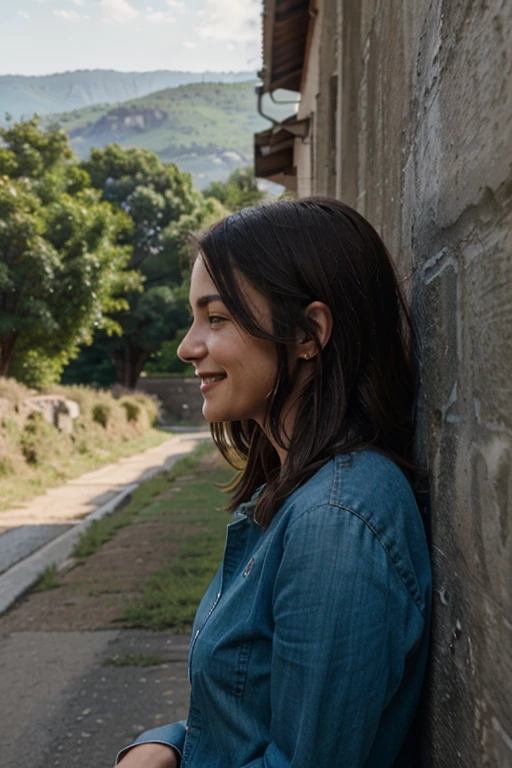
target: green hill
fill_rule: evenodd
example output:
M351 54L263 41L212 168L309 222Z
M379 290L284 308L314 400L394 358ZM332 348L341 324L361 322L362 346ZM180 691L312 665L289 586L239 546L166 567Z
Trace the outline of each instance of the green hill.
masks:
M157 92L139 99L126 101L115 106L98 105L46 118L57 122L69 133L74 150L85 159L92 147L100 147L114 141L124 146L136 146L153 150L162 160L175 162L181 169L192 173L197 187L201 188L213 180L224 180L234 168L253 163L253 134L269 126L269 122L258 114L254 89L255 81L229 84L213 83L190 84ZM272 115L281 120L294 110L289 104L279 106L272 104Z
M116 103L131 99L142 97L150 93L184 84L198 82L237 82L246 81L253 76L250 72L233 73L215 72L195 73L163 70L151 72L119 72L112 70L82 70L43 76L28 76L10 75L0 76L0 124L8 112L15 120L32 117L35 112L40 115L77 109L96 104Z

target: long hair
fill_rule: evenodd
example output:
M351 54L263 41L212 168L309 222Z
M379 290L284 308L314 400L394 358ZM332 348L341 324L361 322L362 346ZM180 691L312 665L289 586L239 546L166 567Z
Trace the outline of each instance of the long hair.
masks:
M370 447L386 455L406 470L411 468L410 455L413 434L412 415L415 376L411 356L411 321L390 257L379 235L359 213L335 199L310 198L292 201L281 201L243 210L224 219L205 232L199 242L204 263L228 311L248 334L276 343L277 373L268 399L265 426L279 446L285 447L286 438L281 431L281 412L292 388L288 354L299 333L314 341L318 352L311 363L316 367L300 393L286 460L281 468L278 454L262 428L254 420L211 423L211 433L219 451L240 472L230 486L232 497L228 509L233 510L263 484L253 517L265 529L285 499L335 454ZM240 288L237 274L242 276L269 301L273 332L264 329L256 320ZM315 326L307 320L303 310L313 301L323 301L331 310L334 326L329 340L322 350Z

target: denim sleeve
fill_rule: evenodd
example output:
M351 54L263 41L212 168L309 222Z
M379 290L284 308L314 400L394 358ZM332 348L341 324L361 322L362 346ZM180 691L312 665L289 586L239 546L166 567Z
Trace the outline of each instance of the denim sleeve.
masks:
M155 728L144 732L131 744L122 749L118 754L116 758L116 765L132 747L146 743L161 743L173 748L178 754L181 761L186 730L186 721L179 721L174 723Z
M292 523L286 534L283 555L273 590L275 627L271 671L271 741L263 755L240 768L284 768L349 766L359 768L365 764L384 708L402 679L406 653L411 634L406 628L413 616L416 634L421 635L424 620L395 569L388 554L365 521L347 509L323 505L306 512Z

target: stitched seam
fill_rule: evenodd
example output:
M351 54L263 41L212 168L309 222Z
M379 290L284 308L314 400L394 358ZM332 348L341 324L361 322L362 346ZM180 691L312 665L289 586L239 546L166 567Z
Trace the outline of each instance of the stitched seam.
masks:
M334 506L345 511L350 513L362 521L375 537L379 543L393 567L393 568L408 594L413 601L419 612L422 620L425 620L425 615L421 605L417 599L411 592L404 579L400 573L388 549L373 526L361 514L347 506L338 503L333 505L329 502L328 504L324 503L309 508L300 513L287 527L289 532L297 522L304 516L319 509Z
M363 522L373 534L383 549L392 565L395 572L420 613L422 619L425 619L424 608L419 600L413 595L406 582L399 570L388 548L381 538L378 532L367 519L355 510L347 506L340 504L336 504L337 507L346 511L355 516Z

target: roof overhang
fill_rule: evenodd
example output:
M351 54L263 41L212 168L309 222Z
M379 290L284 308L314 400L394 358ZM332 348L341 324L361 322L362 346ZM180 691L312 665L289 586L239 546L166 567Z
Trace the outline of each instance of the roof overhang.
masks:
M309 129L309 119L298 120L294 115L271 128L256 134L254 143L255 155L254 159L255 177L266 178L276 183L283 184L287 189L296 190L296 169L294 163L294 145L296 137L305 138Z
M259 75L263 82L263 93L269 93L278 89L285 89L295 91L300 91L306 48L310 15L310 0L263 0L263 67Z

